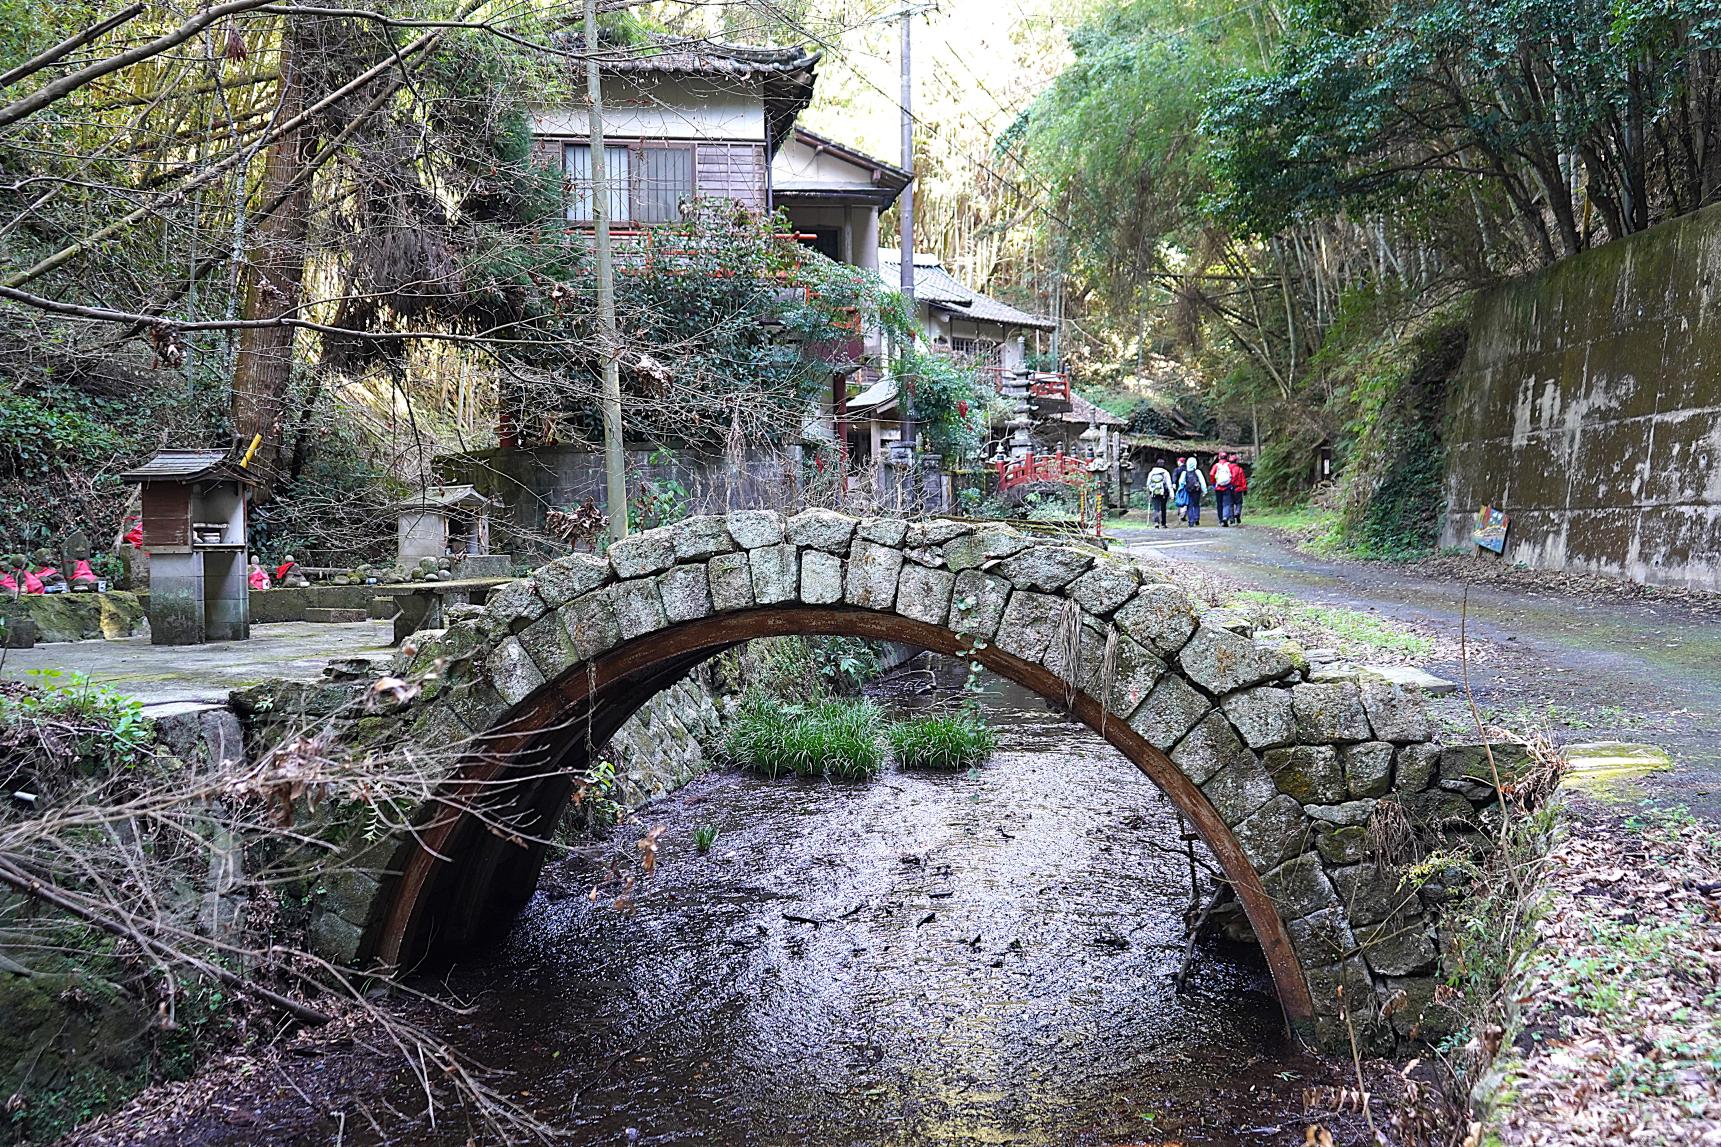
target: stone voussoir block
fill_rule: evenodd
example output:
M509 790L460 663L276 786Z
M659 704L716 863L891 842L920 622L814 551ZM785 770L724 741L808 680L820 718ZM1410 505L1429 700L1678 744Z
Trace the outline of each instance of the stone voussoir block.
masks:
M518 638L546 680L554 680L574 664L579 658L559 613L550 613L534 622L521 631Z
M754 593L751 560L748 553L733 553L714 556L707 564L707 574L715 612L724 612L751 608L757 603Z
M908 532L909 524L905 519L890 517L869 517L861 520L857 527L857 537L881 546L902 549Z
M457 752L473 735L473 731L456 712L452 701L427 706L420 716L408 729L408 736L417 744L438 753Z
M1233 731L1231 737L1237 753L1201 785L1202 791L1228 825L1238 825L1280 795L1257 755L1245 747ZM1217 719L1230 729L1221 714L1213 714L1203 724Z
M640 578L620 582L615 587L615 611L622 638L630 640L664 628L668 623L657 578Z
M890 610L897 601L898 579L905 563L901 550L858 539L851 548L845 579L845 600L850 604L874 610Z
M1254 757L1221 712L1211 711L1180 739L1170 754L1173 763L1194 783L1202 785L1228 766L1254 762ZM1262 803L1272 795L1270 791L1262 799Z
M673 552L677 562L702 561L716 554L733 551L737 546L728 530L726 518L719 516L699 516L686 519L671 526Z
M659 592L666 619L672 623L686 622L710 616L714 609L706 563L678 564L660 576Z
M994 525L980 528L971 533L957 536L943 545L943 554L946 566L954 572L982 568L990 562L1011 557L1021 552L1033 543L1031 538L1008 526Z
M608 557L618 579L631 579L649 576L666 570L676 562L673 527L664 526L634 534L611 543L607 551Z
M1291 661L1275 649L1259 647L1247 637L1203 621L1178 653L1180 665L1192 681L1217 697L1275 679L1293 671Z
M1081 688L1083 681L1103 669L1105 638L1105 629L1099 621L1083 613L1075 603L1066 599L1061 609L1054 638L1041 656L1040 663L1068 684ZM1077 640L1072 647L1065 639L1067 635L1066 626L1075 626Z
M786 536L785 518L781 513L771 510L736 510L728 513L726 517L727 530L731 538L740 548L750 550L764 546L783 544Z
M909 618L940 626L944 625L949 616L956 577L947 571L909 563L902 566L897 592L897 612Z
M955 575L949 622L950 629L975 641L990 643L995 636L1004 613L1011 587L1003 580L975 569L967 569Z
M486 669L491 682L498 694L510 704L517 704L545 683L545 677L518 638L508 637L497 644L486 660Z
M786 525L786 540L795 546L808 547L839 554L846 553L858 524L858 519L819 507L801 511L788 519Z
M1064 599L1047 594L1016 590L1011 593L993 644L1002 651L1031 662L1038 662L1043 658L1057 634L1059 622L1063 613Z
M1107 617L1131 599L1140 586L1140 575L1132 564L1108 559L1097 559L1093 567L1070 583L1065 591L1084 611L1097 617Z
M607 559L598 555L581 553L563 556L535 570L532 576L537 586L539 596L550 609L558 609L580 595L604 585L612 577L612 567Z
M771 605L794 600L798 592L799 573L798 550L793 543L755 548L749 552L753 596L757 605Z
M1257 872L1264 872L1305 851L1311 843L1310 823L1301 806L1293 799L1282 794L1274 797L1248 817L1233 826L1233 833L1241 849Z
M1112 628L1107 631L1111 645L1111 678L1108 691L1105 680L1107 635L1099 638L1098 656L1084 659L1083 689L1097 700L1102 700L1112 717L1127 720L1135 714L1167 671L1166 664L1144 646Z
M904 543L908 548L939 547L958 537L973 533L975 528L972 524L945 519L910 522Z
M1150 743L1163 751L1170 749L1213 708L1212 702L1203 694L1191 686L1178 673L1167 671L1147 698L1128 719L1129 726Z
M489 593L485 608L486 619L496 633L516 633L545 614L549 608L538 594L536 582L529 577L504 584Z
M1051 592L1062 590L1093 566L1094 554L1072 546L1036 545L1000 562L994 571L1018 589Z
M507 711L509 704L492 685L487 674L455 685L443 694L439 704L450 709L464 725L475 734L480 734L493 727Z
M800 600L809 605L837 604L843 600L845 559L835 554L813 549L808 549L801 552Z
M559 613L581 659L589 659L608 651L622 640L615 607L615 586L607 585L581 595L562 608Z
M1150 583L1144 585L1131 600L1119 608L1113 616L1113 622L1123 632L1167 660L1178 653L1196 629L1196 615L1194 603L1179 587L1165 583Z

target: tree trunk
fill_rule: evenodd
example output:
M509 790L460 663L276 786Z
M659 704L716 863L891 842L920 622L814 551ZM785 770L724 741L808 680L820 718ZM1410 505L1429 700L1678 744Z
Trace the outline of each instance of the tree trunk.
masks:
M266 152L260 201L280 204L254 220L244 277L244 318L250 320L274 318L295 311L301 303L309 223L310 181L295 185L309 158L314 135L308 124L281 137ZM258 482L253 499L266 502L283 476L282 463L289 451L286 402L292 374L295 328L286 325L242 329L239 334L232 386L231 420L242 449L257 435L262 440L250 466ZM304 108L303 64L306 51L306 20L287 18L282 33L279 119L296 117Z

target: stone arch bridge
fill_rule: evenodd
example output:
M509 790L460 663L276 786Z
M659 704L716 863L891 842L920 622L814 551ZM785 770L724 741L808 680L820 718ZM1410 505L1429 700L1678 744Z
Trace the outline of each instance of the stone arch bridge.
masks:
M1323 1043L1346 1042L1339 992L1366 1044L1387 1049L1431 996L1438 933L1433 906L1388 863L1381 840L1472 821L1493 790L1448 783L1420 695L1369 679L1310 683L1300 650L1283 639L1255 638L1236 615L1208 609L1161 571L1087 548L1032 538L1002 525L853 517L814 508L788 517L768 510L699 517L622 540L604 556L568 555L497 591L481 613L417 636L400 672L419 692L381 720L382 734L450 752L440 798L418 811L414 833L351 848L332 868L313 923L319 947L335 958L400 967L493 933L532 892L547 849L529 838L547 836L570 797L572 778L642 704L718 651L753 638L792 634L849 634L964 655L1058 703L1095 730L1164 791L1206 843L1235 890L1265 956L1287 1018ZM519 826L518 835L494 831L470 811L476 803Z

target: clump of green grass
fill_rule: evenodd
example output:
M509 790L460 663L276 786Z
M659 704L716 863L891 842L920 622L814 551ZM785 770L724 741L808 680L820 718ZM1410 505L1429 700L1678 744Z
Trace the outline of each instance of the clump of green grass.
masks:
M694 834L694 840L697 852L701 854L709 853L719 834L719 830L715 826L707 825L695 827Z
M764 700L748 700L732 722L727 739L728 754L735 762L773 778L789 773L805 776L824 775L838 779L861 780L878 775L885 760L881 739L883 716L879 706L868 700L835 699L800 706Z
M902 767L912 769L955 770L976 766L991 756L997 747L997 736L975 715L967 711L953 714L918 717L892 724L886 735L892 753Z

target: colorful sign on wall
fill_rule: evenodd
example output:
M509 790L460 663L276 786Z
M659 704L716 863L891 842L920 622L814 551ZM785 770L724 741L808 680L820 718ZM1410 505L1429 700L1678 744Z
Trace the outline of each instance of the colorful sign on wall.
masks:
M1480 549L1486 549L1503 556L1509 526L1509 517L1502 511L1488 505L1482 505L1477 512L1473 534L1474 544Z

